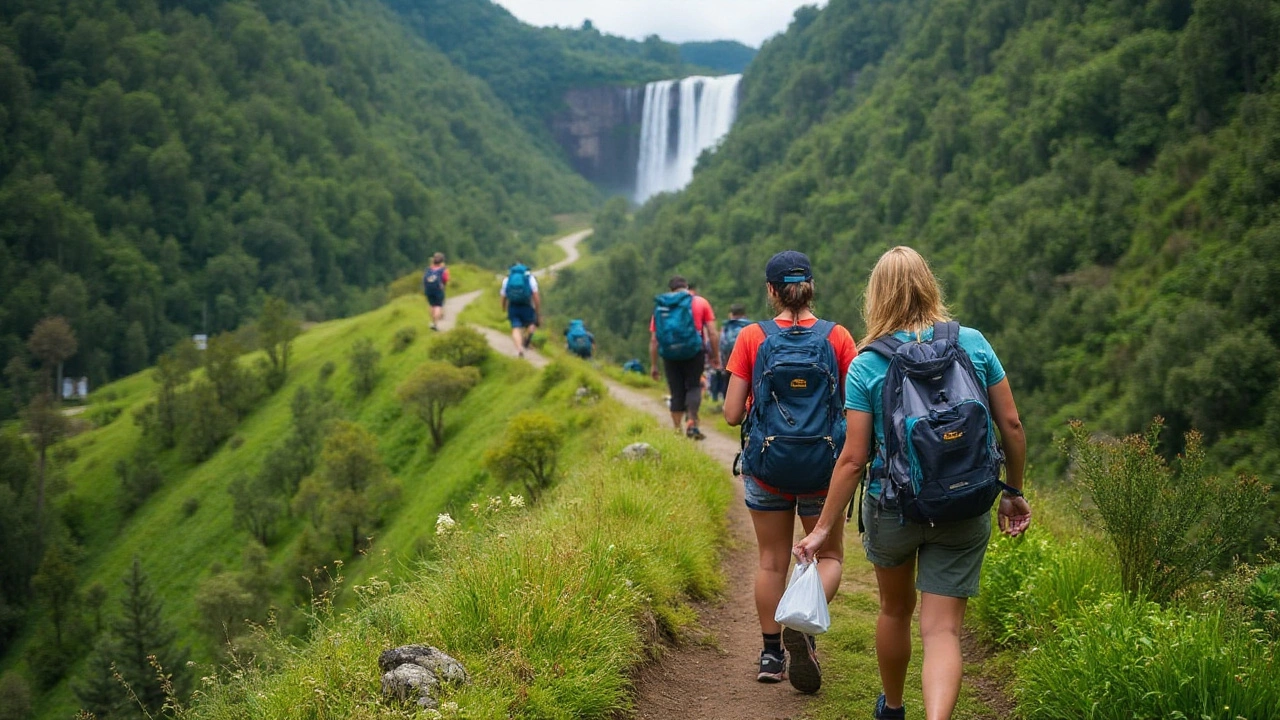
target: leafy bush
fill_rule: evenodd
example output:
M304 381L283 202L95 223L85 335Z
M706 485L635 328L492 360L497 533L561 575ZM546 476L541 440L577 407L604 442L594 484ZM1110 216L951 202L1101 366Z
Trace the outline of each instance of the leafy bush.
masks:
M489 357L491 350L483 334L476 330L467 326L459 326L440 335L431 345L427 353L431 359L448 362L457 367L479 367Z
M351 367L352 383L356 393L359 397L364 397L370 394L376 385L379 374L379 363L381 356L369 338L361 338L355 342L349 350L348 357Z
M568 378L570 371L569 367L563 362L559 361L554 361L543 368L539 383L537 390L537 397L540 399L544 397L556 386Z
M393 338L391 351L394 355L400 353L407 349L415 341L418 334L417 328L411 326L398 329Z
M501 443L487 451L484 457L484 464L491 473L507 482L521 482L532 499L537 500L545 489L550 486L556 472L560 448L564 441L562 428L554 418L540 411L526 411L513 417L509 423Z
M444 443L444 413L447 408L460 404L467 394L480 380L479 370L473 367L456 367L448 363L436 361L425 363L417 368L411 376L397 388L397 394L401 401L410 406L422 421L428 425L434 446L438 450Z
M1156 449L1163 421L1156 417L1144 435L1131 435L1117 442L1093 437L1082 422L1073 422L1065 448L1074 462L1075 479L1089 494L1099 523L1116 551L1123 587L1134 598L1145 596L1163 603L1173 598L1177 592L1200 577L1248 537L1260 509L1265 505L1266 488L1255 478L1242 476L1233 483L1223 483L1203 472L1204 456L1200 435L1193 431L1186 434L1186 450L1175 474Z
M1160 718L1280 718L1280 674L1275 671L1274 647L1261 641L1247 628L1225 621L1220 612L1194 613L1116 594L1108 595L1061 622L1056 631L1041 637L1037 647L1018 664L1018 685L1015 690L1020 714L1031 720L1087 717L1099 719Z

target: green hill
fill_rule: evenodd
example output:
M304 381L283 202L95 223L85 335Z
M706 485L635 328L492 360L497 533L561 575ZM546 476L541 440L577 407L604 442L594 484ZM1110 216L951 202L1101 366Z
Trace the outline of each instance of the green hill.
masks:
M582 403L574 393L582 384L601 390L585 365L567 361L540 375L523 363L492 357L482 365L483 379L446 418L446 445L432 451L425 425L396 398L395 389L426 357L437 336L419 336L400 352L394 349L407 328L426 330L425 308L415 292L367 314L314 326L295 340L288 382L257 405L207 461L191 464L175 449L157 455L164 482L132 515L122 510L119 464L129 462L147 441L133 416L157 394L154 370L132 376L97 391L89 415L102 424L67 441L56 454L54 507L80 551L75 573L77 599L72 626L89 637L76 642L92 646L94 613L113 614L121 598L121 581L135 556L152 579L166 619L207 675L222 654L201 617L232 600L212 598L227 584L259 578L282 644L292 635L307 636L312 622L303 611L312 593L339 591L328 579L340 573L348 586L367 587L419 577L421 561L441 558L435 534L437 514L448 511L470 531L483 533L491 523L467 507L492 495L527 494L520 485L506 486L483 469L481 460L512 417L529 408L551 412L568 431L560 465L569 484L555 493L551 508L595 492L593 478L615 452L615 436L649 440L710 479L718 479L714 464L689 451L666 447L648 423L606 401ZM294 512L278 522L262 557L251 534L237 522L231 487L242 477L254 477L288 448L285 441L298 423L297 396L302 389L314 400L331 393L327 415L356 424L376 437L376 455L400 490L396 501L379 509L383 520L368 530L374 545L357 556L312 524L294 497ZM668 553L693 554L697 545L657 550L656 540L638 533L633 550L661 553L637 566L618 566L617 573L632 573L655 562L652 578L640 580L654 597L640 604L674 631L685 619L678 607L683 591L706 594L715 584L713 567L685 576L657 577ZM643 653L633 598L611 621L628 649L601 648L601 658L584 657L582 672L595 679L601 672L614 673L617 683L598 688L596 700L614 708L626 705L625 672ZM68 717L78 706L71 690L102 669L79 660L43 695L36 686L36 717ZM48 613L36 613L0 667L39 677L32 654L40 643L53 643ZM363 338L382 354L373 392L362 398L353 390L349 350ZM708 534L718 529L727 487L716 482L698 516ZM482 674L481 697L504 697L521 678ZM486 272L456 266L458 293L485 282ZM622 524L640 510L625 482L618 488ZM535 526L560 527L567 519L564 509L538 510ZM82 601L96 583L109 591L99 610ZM494 663L480 647L461 654L481 666ZM361 603L361 591L337 595L339 607ZM607 432L573 433L571 429L613 427ZM265 622L265 607L259 606L250 617ZM257 653L268 648L241 637ZM405 625L380 630L402 635ZM256 356L247 356L240 364L251 366ZM620 663L617 651L635 659Z
M722 73L742 73L758 52L753 48L736 41L722 41L705 41L685 42L680 44L680 56L683 61L690 64L709 68Z
M633 227L615 210L594 242L613 249L561 284L572 310L595 328L609 327L607 346L642 354L650 297L673 270L693 278L722 311L729 301L746 301L755 317L765 312L760 271L771 252L790 247L808 252L816 266L819 311L859 332L862 291L875 258L893 244L920 248L940 274L957 317L986 333L1008 368L1041 472L1061 464L1051 440L1072 416L1087 418L1102 432L1138 431L1157 414L1167 419L1166 450L1174 450L1183 431L1194 426L1206 435L1211 465L1275 478L1280 470L1280 353L1275 339L1280 328L1280 189L1274 172L1280 146L1280 12L1274 2L1025 2L1018 0L908 1L834 0L823 9L803 8L786 33L766 43L746 71L740 117L718 152L704 161L687 191L657 199L636 213ZM1275 501L1264 522L1274 533Z
M194 332L230 330L258 313L264 290L298 305L311 321L367 310L380 302L372 290L421 262L434 250L478 262L532 250L541 235L551 230L551 213L586 209L596 195L555 153L540 148L487 87L404 27L399 16L376 0L279 3L244 0L56 2L8 2L0 10L0 361L6 372L0 392L0 418L11 417L30 395L21 376L27 338L38 319L56 313L68 318L80 343L66 370L97 384L148 367L161 351Z

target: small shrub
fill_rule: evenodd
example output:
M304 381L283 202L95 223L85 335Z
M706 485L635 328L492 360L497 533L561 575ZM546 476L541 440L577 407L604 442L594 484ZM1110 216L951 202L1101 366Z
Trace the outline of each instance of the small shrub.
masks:
M435 449L439 449L444 443L444 413L446 409L461 403L467 394L480 380L480 373L475 367L456 367L446 362L436 361L420 365L409 378L397 388L397 395L403 403L409 406L429 428Z
M395 299L402 296L416 294L422 292L422 284L423 282L421 273L414 272L403 276L388 284L386 292L388 300Z
M198 498L190 497L184 500L182 507L184 517L189 518L195 514L199 510L200 502Z
M334 361L328 359L321 367L319 371L318 378L319 382L322 384L326 382L332 377L336 370L336 365Z
M400 329L394 334L391 351L394 354L401 353L413 344L417 337L418 333L417 328L409 326Z
M465 326L459 326L440 335L431 345L428 355L431 359L445 361L457 367L479 367L490 356L491 350L483 334L472 328Z
M100 428L109 425L113 422L122 414L123 408L116 405L92 405L85 413L85 417L95 426Z
M537 411L525 411L513 417L500 444L486 452L484 459L485 467L495 476L507 482L521 482L532 499L537 500L545 489L549 487L556 473L559 454L564 439L562 429L556 420L545 413Z
M1204 453L1199 432L1186 434L1186 448L1175 474L1156 449L1163 421L1156 417L1144 435L1131 435L1119 441L1093 438L1082 422L1073 422L1065 448L1075 465L1075 479L1088 493L1096 509L1093 513L1115 550L1124 589L1134 598L1143 596L1165 603L1248 538L1257 509L1265 502L1266 488L1255 478L1242 476L1233 483L1223 483L1203 471Z
M546 396L555 387L568 378L570 371L568 367L564 362L556 361L549 364L542 370L537 391L537 397L540 399Z
M237 434L233 436L230 440L228 444L231 449L238 449L243 446L244 442L245 442L243 436Z
M371 340L367 338L361 338L354 343L349 351L348 356L351 367L353 387L359 397L365 397L369 395L376 385L379 374L380 353L376 350Z

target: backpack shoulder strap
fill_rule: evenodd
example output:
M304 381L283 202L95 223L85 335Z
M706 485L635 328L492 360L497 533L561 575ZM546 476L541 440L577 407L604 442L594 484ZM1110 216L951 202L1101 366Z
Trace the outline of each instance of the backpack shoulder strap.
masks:
M874 352L891 361L898 349L905 343L891 333L877 339L865 347L866 350Z
M772 320L758 322L767 339L767 337L778 334L781 330L781 328L776 321Z
M812 327L811 325L811 330L821 337L826 338L833 332L836 326L836 323L823 319L818 319Z
M950 345L958 345L959 337L959 323L954 321L938 322L934 324L934 334L933 338L935 342L942 341Z

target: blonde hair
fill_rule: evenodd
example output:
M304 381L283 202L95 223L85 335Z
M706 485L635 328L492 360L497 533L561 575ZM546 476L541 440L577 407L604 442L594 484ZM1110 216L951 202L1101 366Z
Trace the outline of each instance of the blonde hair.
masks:
M944 302L940 285L925 259L913 249L905 246L897 246L884 253L878 261L871 274L866 291L863 314L867 334L860 344L864 347L880 337L899 330L917 334L931 327L934 323L951 319Z

